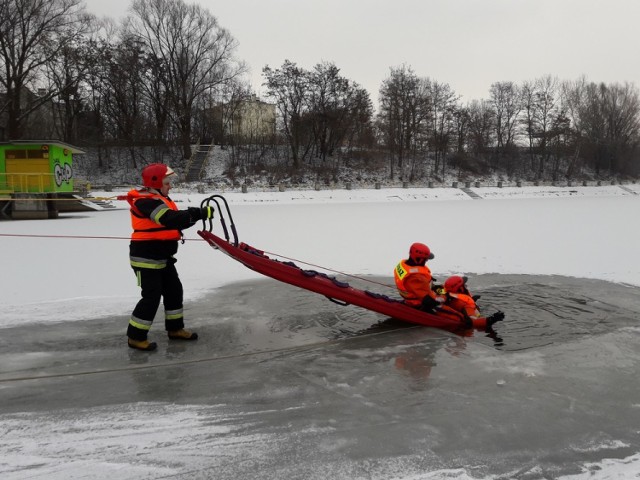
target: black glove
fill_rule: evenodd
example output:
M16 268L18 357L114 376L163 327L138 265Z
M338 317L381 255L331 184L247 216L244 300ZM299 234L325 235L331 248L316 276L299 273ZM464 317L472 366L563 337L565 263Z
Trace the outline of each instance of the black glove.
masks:
M504 319L505 315L503 312L499 311L486 318L488 319L487 320L487 326L490 326Z
M201 208L193 207L188 207L187 211L188 210L191 222L194 223L200 220L205 220L213 218L214 210L211 206Z
M428 295L423 298L421 305L421 310L428 312L433 312L435 308L439 305L437 301Z
M212 219L214 216L214 208L210 206L205 206L200 209L201 213L201 219L204 220Z
M472 298L476 303L481 297L481 295L473 295Z

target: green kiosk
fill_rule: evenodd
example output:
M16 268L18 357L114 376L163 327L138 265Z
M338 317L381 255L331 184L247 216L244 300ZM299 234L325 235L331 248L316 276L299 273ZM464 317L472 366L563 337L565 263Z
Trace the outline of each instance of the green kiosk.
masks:
M19 141L0 142L0 217L19 219L54 218L58 217L58 206L60 197L71 197L74 192L73 173L73 155L85 153L77 148L61 142L50 140L25 140Z

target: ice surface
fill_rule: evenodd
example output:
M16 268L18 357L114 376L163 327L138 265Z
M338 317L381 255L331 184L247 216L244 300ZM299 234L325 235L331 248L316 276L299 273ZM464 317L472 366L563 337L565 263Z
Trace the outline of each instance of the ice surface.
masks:
M477 189L485 200L473 200L454 189L232 193L227 195L241 239L259 248L341 272L383 282L414 240L428 243L436 255L431 268L439 278L451 273L468 273L481 291L488 309L509 305L508 319L496 328L503 345L479 333L467 338L427 328L375 329L379 316L363 310L338 307L319 296L287 286L276 286L203 243L192 228L178 254L178 268L186 289L186 319L202 336L195 345L170 345L156 325L151 333L160 345L154 356L127 350L123 339L128 315L139 296L128 263L127 240L67 236L129 237L129 218L123 202L116 211L66 214L55 220L0 222L0 233L51 237L3 237L0 362L0 474L4 478L236 478L437 479L578 479L635 478L640 470L638 352L638 287L640 283L640 228L636 221L640 196L614 186L561 189ZM173 195L182 207L198 205L204 196L185 191Z

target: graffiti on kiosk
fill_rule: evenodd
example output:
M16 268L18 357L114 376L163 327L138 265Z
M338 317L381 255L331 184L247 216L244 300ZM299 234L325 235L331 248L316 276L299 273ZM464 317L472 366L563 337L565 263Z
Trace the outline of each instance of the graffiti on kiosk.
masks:
M56 184L58 187L62 185L63 182L68 183L71 179L73 175L71 165L67 163L63 165L57 163L54 168L54 173Z

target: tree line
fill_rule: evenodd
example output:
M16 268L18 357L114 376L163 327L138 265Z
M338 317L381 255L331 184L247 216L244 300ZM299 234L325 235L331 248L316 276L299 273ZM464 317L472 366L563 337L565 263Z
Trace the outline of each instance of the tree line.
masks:
M510 81L496 82L491 85L488 98L469 102L463 105L448 84L418 76L407 65L392 69L380 90L380 108L376 120L381 143L390 152L390 160L403 176L411 180L421 170L433 175L444 174L448 168L487 172L502 172L510 177L549 179L572 178L585 167L599 175L638 175L640 168L639 152L640 130L640 99L637 87L632 84L607 84L590 82L584 77L574 81L561 81L549 74L520 84Z
M37 132L36 138L47 136L82 145L118 145L130 147L134 164L136 160L134 147L138 145L180 146L184 157L189 157L200 112L204 106L227 101L231 95L240 90L245 65L234 57L237 42L209 11L200 6L179 0L133 0L129 15L118 24L87 14L81 0L0 0L0 84L4 89L0 102L0 112L4 117L4 138L13 140L27 138Z
M586 169L602 176L639 176L640 99L636 85L628 83L595 83L583 78L563 81L549 74L521 83L501 81L491 85L487 98L464 102L448 84L417 74L409 65L393 66L379 88L376 107L368 91L340 74L340 69L331 62L321 62L308 70L286 59L280 67L263 67L264 100L275 105L278 121L273 135L239 136L226 127L242 103L255 96L245 77L246 65L236 57L237 41L206 8L179 0L132 0L129 16L117 22L88 15L81 0L0 0L0 135L1 139L52 138L87 147L121 146L128 149L134 169L141 160L138 146L156 146L159 161L165 149L178 146L185 162L194 143L211 138L233 149L235 161L229 168L245 171L253 166L265 167L273 157L293 172L308 169L336 169L355 158L366 168L376 168L383 162L390 178L410 181L464 174L496 174L520 178L545 179L574 178Z

